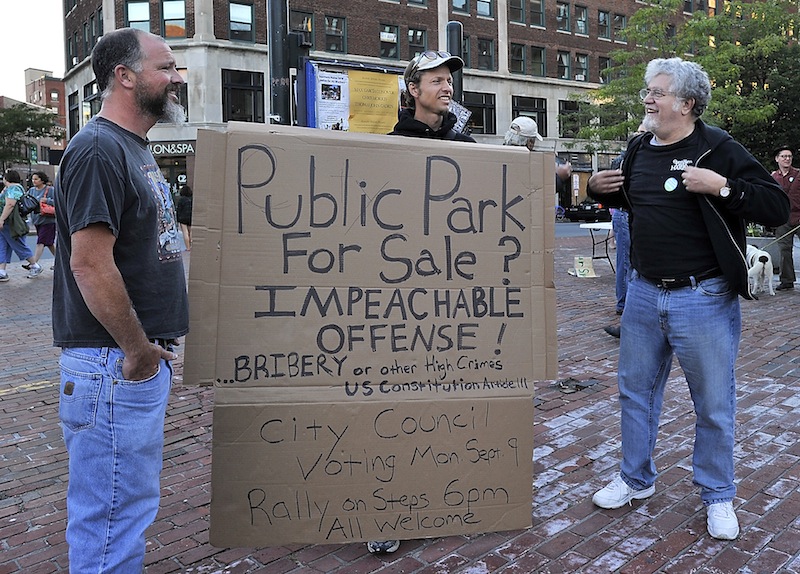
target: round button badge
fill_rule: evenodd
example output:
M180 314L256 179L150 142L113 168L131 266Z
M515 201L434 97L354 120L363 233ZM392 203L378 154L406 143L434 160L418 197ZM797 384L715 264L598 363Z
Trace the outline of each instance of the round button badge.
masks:
M676 188L677 190L678 183L676 179L671 177L667 179L664 183L664 189L668 192L673 192Z

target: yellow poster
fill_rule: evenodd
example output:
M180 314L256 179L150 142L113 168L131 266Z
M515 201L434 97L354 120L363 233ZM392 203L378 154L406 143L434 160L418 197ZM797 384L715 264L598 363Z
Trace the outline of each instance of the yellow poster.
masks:
M391 131L396 123L399 103L399 89L397 75L366 71L352 71L348 71L350 92L350 104L349 131L368 133L385 134Z

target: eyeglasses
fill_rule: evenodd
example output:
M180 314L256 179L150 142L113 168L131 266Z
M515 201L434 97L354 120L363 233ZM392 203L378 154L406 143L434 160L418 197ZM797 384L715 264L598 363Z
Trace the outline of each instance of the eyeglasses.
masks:
M667 91L663 91L659 89L654 89L644 88L639 91L639 96L643 102L649 96L656 100L660 99L667 95L675 95L675 92Z
M782 154L778 156L781 159L792 159L794 155L790 154Z
M446 59L453 57L448 51L440 51L428 50L417 55L413 60L408 75L410 76L417 71L423 59L434 61L440 58Z
M430 60L435 60L438 58L449 58L453 55L446 51L436 51L430 50L422 53L416 56L417 61L421 60L423 57Z

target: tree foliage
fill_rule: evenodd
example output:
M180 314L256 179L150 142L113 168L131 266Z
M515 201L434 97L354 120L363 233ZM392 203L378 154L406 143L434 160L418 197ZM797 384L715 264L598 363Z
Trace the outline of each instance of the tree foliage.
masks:
M581 129L577 135L589 151L618 148L621 140L639 124L644 110L637 93L643 86L644 68L652 58L678 56L695 60L707 71L712 82L712 100L702 119L726 130L767 166L773 163L772 150L779 144L797 145L800 140L800 124L797 120L800 109L800 48L795 41L797 21L796 6L788 0L718 2L719 13L712 15L697 11L690 17L683 15L683 0L654 0L632 15L625 32L627 47L611 53L612 66L607 72L607 83L597 89L575 97L581 101Z
M0 109L0 164L4 168L16 163L24 163L28 162L29 146L38 139L49 138L60 140L63 136L63 130L56 122L56 117L52 112L24 104L18 104L11 107Z

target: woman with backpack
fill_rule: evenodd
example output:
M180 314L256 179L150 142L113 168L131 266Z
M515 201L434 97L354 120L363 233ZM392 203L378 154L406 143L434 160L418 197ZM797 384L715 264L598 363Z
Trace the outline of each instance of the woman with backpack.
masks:
M12 225L10 218L17 217L21 218L17 206L17 201L22 197L24 190L21 184L21 175L15 170L7 170L3 175L3 181L5 188L0 195L0 282L7 282L9 278L6 269L11 260L12 253L16 253L20 260L25 260L29 265L29 273L28 277L35 276L41 273L41 266L34 260L33 252L25 242L26 233L19 235ZM30 274L37 270L35 275Z
M44 252L46 246L55 257L56 227L54 205L54 189L49 183L49 176L44 171L35 171L31 178L32 187L27 191L40 202L40 212L31 214L31 220L37 230L37 240L34 255L34 262L38 263ZM29 264L23 264L22 267L29 270L28 278L32 278L41 274L41 265L38 272Z

